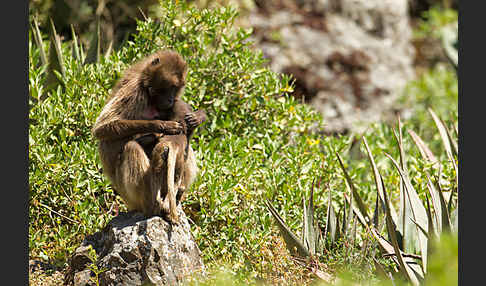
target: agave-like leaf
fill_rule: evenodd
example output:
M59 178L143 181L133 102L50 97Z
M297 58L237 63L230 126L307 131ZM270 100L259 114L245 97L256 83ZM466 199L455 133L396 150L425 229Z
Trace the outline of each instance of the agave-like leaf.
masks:
M390 204L386 192L384 192L384 201L386 206L385 210L386 214L385 218L387 229L388 234L391 240L391 243L393 247L393 252L400 266L400 270L407 279L414 285L419 285L419 281L415 273L404 260L404 258L401 253L395 231L395 227L391 218L390 207L389 209Z
M421 225L420 227L420 223L419 225L411 216L410 219L422 233L426 236L427 240L429 239L428 234L428 230L423 229Z
M411 214L412 208L410 200L407 199L407 197L403 179L401 178L399 188L399 203L400 201L398 228L399 232L401 233L403 238L402 243L403 250L410 253L415 252L416 247L418 243L416 240L417 234L417 230L413 223L408 219ZM405 153L403 149L402 132L402 125L399 116L398 118L398 133L393 128L393 132L398 145L400 157L400 165L402 169L406 173L408 173L405 162Z
M331 208L330 210L332 203L331 192L328 185L327 189L328 191L328 205L326 213L326 222L324 230L323 238L326 245L329 236L330 230L330 223L331 217L330 219L331 213Z
M429 198L427 194L425 194L426 198L427 208L428 226L429 226L428 233L431 234L435 234L437 238L439 235L439 233L437 229L437 218L438 217L434 216L436 220L435 221L432 217L432 211L431 211Z
M445 123L441 120L442 124L443 124L448 137L449 141L451 145L451 149L454 156L457 157L458 155L458 146L457 141L453 139L450 129L446 127Z
M458 174L458 168L456 162L454 158L453 153L449 139L449 137L447 129L441 119L435 114L433 110L429 108L428 110L432 117L439 131L440 136L443 142L444 147L446 151L446 153L449 159L452 163L455 169L455 173Z
M385 256L391 257L395 264L400 265L399 270L404 276L408 278L407 274L404 272L408 271L413 278L408 280L412 282L412 279L416 279L416 281L423 280L424 276L423 272L421 268L417 263L415 259L422 259L418 256L404 253L403 251L399 250L399 252L395 252L394 245L389 242L379 234L377 230L371 227L371 232L381 248L385 252ZM406 268L404 270L399 261L400 256ZM398 253L399 255L394 254Z
M385 188L382 179L381 174L380 174L375 162L372 154L368 145L365 137L363 137L363 139L370 163L372 167L375 183L377 189L378 195L381 201L381 205L385 208L386 207L384 203L384 196ZM392 205L388 206L390 207L391 218L395 225L397 224L398 218L395 210L393 206ZM385 212L384 208L383 211Z
M339 164L345 176L346 181L352 192L355 200L361 213L365 219L368 224L370 221L367 208L362 199L357 191L355 186L352 181L347 171L344 166L343 162L339 154L336 152L337 157L339 162Z
M453 221L453 230L454 232L458 232L458 210L456 207L456 209L452 211L451 216L451 217Z
M402 169L403 170L408 173L407 167L405 161L406 163L405 153L403 147L402 127L403 126L401 121L399 116L398 119L398 135L397 133L394 129L393 131L399 148L400 158L400 165Z
M86 59L85 50L83 47L83 43L81 42L79 42L79 46L80 58L81 62L83 62L83 65Z
M322 247L323 241L322 233L318 225L316 224L315 232L316 250L315 249L316 254L319 253L321 253L323 249Z
M373 260L374 264L377 274L383 278L390 278L389 273L387 273L382 265L373 257Z
M428 230L428 220L426 210L412 185L410 180L408 176L400 167L397 163L390 155L385 153L385 154L392 162L395 167L398 171L404 183L404 187L406 198L406 200L410 202L411 212L410 217L414 219L414 221L418 223L423 230ZM427 259L427 249L428 239L424 234L417 230L418 234L418 240L422 256L422 262L423 272L426 273Z
M372 221L373 221L373 226L378 229L380 229L379 225L380 223L380 218L379 220L380 214L380 209L379 200L379 196L376 196L375 205L375 209L374 209Z
M57 33L53 22L52 19L50 19L52 35L51 39L51 43L54 43L57 65L59 66L59 70L58 70L62 75L64 78L66 73L65 70L64 62L62 56L62 50L60 37Z
M78 44L78 40L74 29L74 27L71 23L71 31L73 40L72 43L73 48L72 53L73 51L73 56L77 61L81 62L81 57Z
M340 217L341 212L341 210L343 214L342 217L342 227L341 232L345 237L347 230L346 228L348 221L346 213L346 202L344 202L343 206L339 213L338 217Z
M446 204L444 196L441 190L437 190L434 185L431 181L427 173L426 172L427 180L427 186L432 197L432 193L434 197L432 200L433 200L434 209L436 209L436 213L440 218L441 223L440 224L440 232L451 229L451 224L450 220L449 211Z
M350 232L352 228L353 218L353 203L352 205L353 198L353 194L351 190L349 190L350 196L349 200L346 194L344 194L345 201L344 199L343 209L342 228L342 233L343 237L350 237L351 233Z
M100 24L100 20L99 16L97 16L96 21L96 32L94 33L90 42L90 44L84 64L87 64L94 63L98 62L101 57L101 35Z
M416 134L413 130L408 130L408 132L417 146L423 158L427 161L431 163L435 163L439 161L438 160L420 137L420 136Z
M303 217L302 238L303 244L307 246L307 248L312 255L316 255L316 235L314 227L315 227L314 220L313 192L314 184L313 180L312 184L308 206L307 207L304 197L303 200Z
M105 58L109 58L110 54L111 55L113 43L113 40L111 40L106 51L104 56Z
M447 205L447 207L450 215L451 211L452 213L454 198L454 192L457 192L457 189L453 189L450 194L449 199ZM457 205L457 202L456 203Z
M42 65L46 65L48 64L48 60L44 49L44 46L42 38L36 17L34 17L33 20L34 26L32 27L34 38L39 49Z
M302 242L307 249L310 249L310 247L308 243L307 234L308 234L307 229L308 229L307 222L308 224L306 217L307 219L307 209L306 204L304 196L302 199L303 209L303 221L301 233L301 238Z
M334 206L333 208L332 203L329 208L329 225L328 223L329 229L329 233L328 231L330 238L330 246L332 246L336 240L339 233L338 227L339 229L339 224L338 219L335 213Z
M295 234L292 232L278 213L268 200L264 200L267 207L277 223L277 225L289 251L293 255L298 255L302 257L309 257L310 255L309 251L305 247Z
M66 73L65 70L64 63L62 57L62 52L60 38L57 33L52 19L50 19L50 41L49 58L48 73L47 86L53 87L61 83L60 80L54 71L58 71L64 79Z
M439 191L435 188L427 174L427 188L429 191L431 197L432 203L434 209L435 223L436 228L438 233L442 233L442 224L443 220L442 213L442 207L440 202L440 198Z
M369 222L366 222L359 209L353 204L352 207L353 213L358 219L358 220L361 224L365 228L369 226ZM345 194L343 194L343 195L345 199L349 206L350 198Z
M314 197L314 180L312 183L308 205L308 214L306 218L308 227L308 242L310 246L310 251L314 256L316 253L316 233L315 229L314 212L313 195Z

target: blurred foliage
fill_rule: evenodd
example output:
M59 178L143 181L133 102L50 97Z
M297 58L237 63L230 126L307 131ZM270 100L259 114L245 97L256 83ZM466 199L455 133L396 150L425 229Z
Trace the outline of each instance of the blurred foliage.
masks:
M458 11L454 9L447 9L440 6L433 6L432 8L423 12L421 19L418 20L416 29L414 31L414 36L417 38L435 37L437 38L441 36L441 28L450 24L458 21Z
M440 7L446 9L451 9L458 10L458 4L459 0L408 0L410 13L411 17L416 18L424 17L423 16L423 12L429 11L430 10L434 7Z
M130 35L136 31L136 20L143 20L143 15L152 16L158 12L158 0L152 0L68 0L29 0L29 19L37 18L44 33L48 32L49 18L52 18L58 32L65 40L71 40L71 24L79 35L81 44L88 45L91 34L96 33L96 18L100 19L103 43L101 45L104 51L111 41L117 49Z

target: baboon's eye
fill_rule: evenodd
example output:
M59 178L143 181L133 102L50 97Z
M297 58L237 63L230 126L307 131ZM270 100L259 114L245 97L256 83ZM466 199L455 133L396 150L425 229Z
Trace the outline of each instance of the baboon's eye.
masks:
M151 63L153 65L155 65L159 63L160 62L159 58L155 58Z

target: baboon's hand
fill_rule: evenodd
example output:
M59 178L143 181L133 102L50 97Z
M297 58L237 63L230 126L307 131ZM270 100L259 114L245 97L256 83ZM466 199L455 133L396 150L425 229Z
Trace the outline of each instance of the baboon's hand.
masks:
M184 132L184 127L181 123L174 121L162 121L158 120L157 123L158 124L157 128L160 133L162 133L174 135L180 134Z
M199 110L196 112L187 113L184 118L186 123L188 126L188 128L192 129L198 126L203 122L206 120L206 115L204 111L205 110Z

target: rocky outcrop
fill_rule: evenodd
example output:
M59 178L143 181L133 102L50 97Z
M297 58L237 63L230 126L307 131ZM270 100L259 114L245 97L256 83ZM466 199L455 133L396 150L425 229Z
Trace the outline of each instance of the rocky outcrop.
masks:
M87 237L75 251L71 258L65 278L65 284L78 286L85 285L96 285L95 281L97 278L101 285L180 285L188 275L204 275L205 271L198 247L194 241L190 231L190 226L184 213L179 205L178 210L181 222L179 225L172 225L159 216L146 218L140 213L121 213L116 217L101 231ZM97 260L93 262L93 257L90 253L90 247L96 251ZM98 271L98 278L95 277Z
M413 63L414 57L414 48L410 43L411 31L406 0L371 0L367 1L349 0L336 1L310 0L295 1L274 0L270 1L257 1L258 7L248 17L247 25L254 28L254 39L257 48L262 49L264 56L268 58L272 70L293 75L296 80L294 96L300 97L312 105L323 114L325 126L321 127L327 132L362 131L369 123L382 119L383 111L393 111L393 102L402 91L406 83L414 77Z

